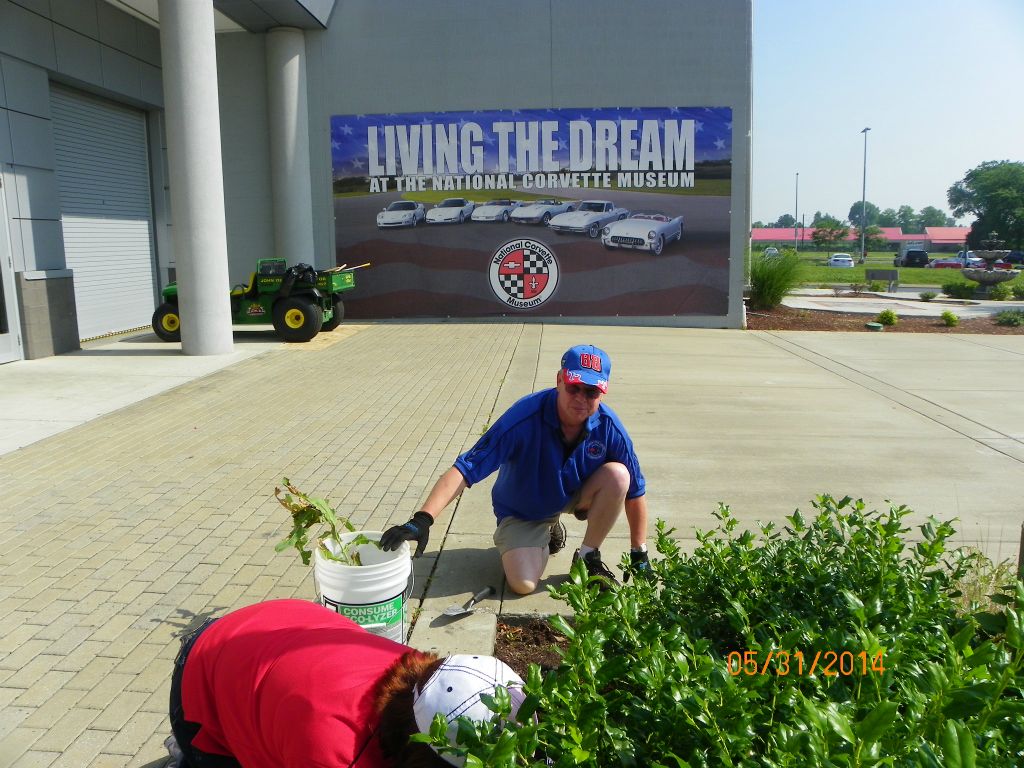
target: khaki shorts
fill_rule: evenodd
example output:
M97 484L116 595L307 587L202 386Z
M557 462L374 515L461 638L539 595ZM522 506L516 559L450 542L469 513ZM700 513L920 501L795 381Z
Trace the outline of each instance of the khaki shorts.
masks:
M576 513L575 508L579 501L581 493L577 492L569 501L565 508L552 517L540 520L524 520L510 516L501 520L494 534L493 540L501 555L512 549L527 547L547 548L550 538L550 527L559 520L561 514Z
M493 541L502 556L509 550L525 547L547 548L550 538L550 528L559 518L559 514L549 518L540 520L524 520L510 516L501 520L493 536Z

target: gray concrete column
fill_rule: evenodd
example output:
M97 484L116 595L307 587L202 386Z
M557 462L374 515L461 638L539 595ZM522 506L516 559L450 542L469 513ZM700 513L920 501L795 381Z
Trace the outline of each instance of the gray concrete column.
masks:
M266 47L268 94L268 114L276 256L287 258L290 264L301 262L315 264L313 228L305 43L303 31L292 28L275 28L267 33Z
M227 354L233 351L229 294L230 284L227 254L213 4L208 0L158 0L171 205L171 216L176 263L183 353L193 355Z

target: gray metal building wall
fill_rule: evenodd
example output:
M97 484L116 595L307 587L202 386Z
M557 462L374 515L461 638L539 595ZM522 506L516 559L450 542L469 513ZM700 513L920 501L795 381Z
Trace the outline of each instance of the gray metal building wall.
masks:
M316 256L318 266L333 265L335 253L329 122L333 114L346 114L545 107L648 106L719 106L733 109L733 155L729 325L738 326L742 320L743 252L748 235L751 102L751 0L636 0L523 0L513 3L448 0L444 2L410 3L405 0L339 0L325 32L306 32L308 92ZM258 113L266 92L263 36L226 34L218 39L222 131L225 138L225 179L232 278L244 272L256 257L273 256L269 212L269 151L265 118Z
M78 348L78 339L73 320L63 316L74 303L74 294L64 257L50 109L49 84L53 79L148 111L155 188L164 188L159 110L162 106L159 31L99 0L0 0L0 153L0 171L6 191L6 215L10 229L26 357L38 357ZM154 201L158 249L166 242L166 207L160 194Z

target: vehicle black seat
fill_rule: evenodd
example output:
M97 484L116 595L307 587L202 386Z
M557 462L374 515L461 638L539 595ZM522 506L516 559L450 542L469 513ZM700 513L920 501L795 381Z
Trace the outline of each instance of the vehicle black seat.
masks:
M260 266L260 274L264 276L270 276L283 275L287 269L287 263L285 259L266 259L261 261Z

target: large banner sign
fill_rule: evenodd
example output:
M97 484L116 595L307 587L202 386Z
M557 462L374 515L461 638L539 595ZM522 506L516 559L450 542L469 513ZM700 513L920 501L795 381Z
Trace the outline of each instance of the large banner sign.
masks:
M333 181L338 265L371 262L345 300L349 317L620 316L726 315L727 311L731 161L731 109L718 107L521 110L334 116L331 122Z

